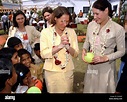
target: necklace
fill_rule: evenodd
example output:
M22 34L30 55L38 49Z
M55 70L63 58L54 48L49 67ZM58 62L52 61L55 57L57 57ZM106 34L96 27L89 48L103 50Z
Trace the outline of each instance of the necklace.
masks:
M93 32L93 42L92 42L90 51L94 53L95 53L95 48L97 47L96 44L99 43L100 43L101 50L100 53L102 57L104 54L104 52L106 48L107 36L110 36L108 34L110 31L111 25L107 25L109 26L105 28L107 29L103 32L103 39L105 40L101 41L100 42L100 38L99 34L100 30L100 26L97 26Z
M58 52L53 55L55 60L54 64L55 62L55 65L59 65L61 69L64 69L67 65L69 61L69 52L66 48L65 53L66 59L63 65L62 63L58 57ZM57 35L57 34L54 30L53 37L53 47L55 47L55 38ZM66 32L65 34L67 34Z

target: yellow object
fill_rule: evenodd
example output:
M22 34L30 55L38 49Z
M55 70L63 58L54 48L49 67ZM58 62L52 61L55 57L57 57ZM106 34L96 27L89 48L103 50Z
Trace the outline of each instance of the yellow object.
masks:
M91 63L94 56L95 55L91 52L89 52L85 55L87 56L84 56L85 61L89 63Z

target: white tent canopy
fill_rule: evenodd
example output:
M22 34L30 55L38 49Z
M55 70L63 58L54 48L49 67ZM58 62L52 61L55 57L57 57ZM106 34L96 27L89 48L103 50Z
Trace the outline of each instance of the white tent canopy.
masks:
M23 1L22 7L24 8L22 9L26 9L35 8L40 9L38 10L45 8L43 7L49 6L53 8L57 7L58 6L73 7L74 7L74 10L77 15L81 9L82 11L84 6L89 7L90 6L88 0L28 0L30 1L26 0L28 1Z
M22 6L24 10L25 9L36 8L40 10L42 10L44 7L49 6L53 8L54 8L61 5L61 6L70 7L74 7L74 10L77 15L81 9L83 12L83 7L90 7L90 5L92 5L95 0L90 0L90 2L89 4L89 0L22 0L23 2ZM112 6L117 5L117 14L119 10L119 0L113 0L115 1L111 0L110 0L112 4Z

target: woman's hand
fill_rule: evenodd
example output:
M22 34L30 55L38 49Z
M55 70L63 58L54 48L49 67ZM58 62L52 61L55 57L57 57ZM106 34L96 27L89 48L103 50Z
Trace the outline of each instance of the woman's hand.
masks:
M69 44L69 40L68 36L65 35L61 37L61 44L65 45Z
M106 62L108 61L108 57L106 56L96 56L93 58L93 62L94 64Z
M59 45L55 46L53 46L52 53L53 55L58 52L66 46L64 45L68 45L69 44L69 40L67 36L65 35L66 36L61 36L61 41Z
M84 48L82 51L82 60L86 63L87 63L84 58L85 54L86 55L87 52Z
M61 37L61 42L58 46L58 48L62 49L63 47L64 49L65 45L69 45L69 40L67 36L66 35Z

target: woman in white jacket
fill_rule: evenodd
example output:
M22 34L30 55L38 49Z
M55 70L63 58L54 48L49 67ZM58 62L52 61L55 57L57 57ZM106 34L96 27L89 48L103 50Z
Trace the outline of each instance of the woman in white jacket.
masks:
M22 42L24 48L27 49L30 53L34 52L32 50L32 48L35 42L39 42L40 34L41 33L37 30L36 29L34 26L27 25L26 22L26 17L24 13L20 10L18 10L15 14L14 12L13 19L13 27L12 25L9 29L9 32L7 40L5 44L5 47L7 47L7 42L10 37L14 37L14 36L19 38Z

